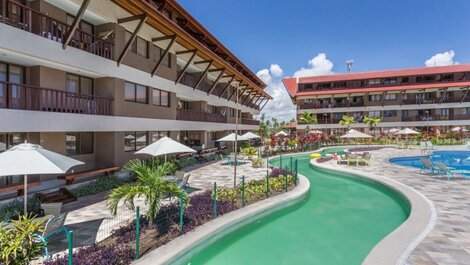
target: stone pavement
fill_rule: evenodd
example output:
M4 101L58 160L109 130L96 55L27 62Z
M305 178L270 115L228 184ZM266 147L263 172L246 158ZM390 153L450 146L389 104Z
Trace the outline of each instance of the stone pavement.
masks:
M392 157L415 156L422 155L420 150L401 150L393 148L386 148L378 151L372 151L371 165L368 167L362 166L356 167L343 165L337 166L335 161L328 161L329 166L334 167L347 167L350 171L359 173L364 172L369 172L398 181L413 188L428 198L435 205L437 212L437 219L434 228L409 256L407 263L411 265L425 265L440 264L451 265L455 264L464 265L470 265L470 180L466 180L461 177L449 180L443 179L437 179L426 174L419 174L419 169L392 164L387 161ZM465 148L461 146L459 147L444 147L438 149L440 150L460 150Z

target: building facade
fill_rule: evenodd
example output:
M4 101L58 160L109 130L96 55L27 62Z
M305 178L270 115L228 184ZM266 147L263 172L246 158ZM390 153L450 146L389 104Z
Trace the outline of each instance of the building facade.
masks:
M87 163L73 170L82 171L111 166L120 166L128 160L136 157L134 152L165 135L196 149L215 147L217 139L234 130L237 114L240 130L253 130L258 128L258 121L252 119L271 97L264 91L265 84L234 55L175 1L143 0L1 0L0 5L0 94L0 152L25 141L39 144L48 149L74 158ZM23 182L17 177L0 177L0 197L5 192L14 192L7 187ZM41 182L54 178L49 176L36 176L32 181Z
M297 119L304 112L310 112L316 115L319 124L309 127L326 131L331 134L338 135L344 131L344 126L338 125L344 114L354 117L357 123L350 126L366 132L373 133L385 132L387 129L411 127L424 131L437 131L448 130L453 127L467 128L470 124L470 97L468 93L470 88L470 65L454 65L450 66L444 66L374 72L342 74L297 78L286 78L282 81L297 109ZM367 125L361 122L364 116L375 117L380 117L382 121L373 132L370 132ZM297 129L304 130L306 126L298 119Z

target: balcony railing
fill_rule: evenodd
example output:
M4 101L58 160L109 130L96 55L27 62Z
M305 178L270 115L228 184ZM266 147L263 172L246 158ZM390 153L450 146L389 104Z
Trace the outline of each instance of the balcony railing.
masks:
M112 99L108 98L94 96L38 87L20 84L4 82L0 82L0 108L27 110L54 112L59 112L83 114L104 115L112 115Z
M62 43L65 41L66 35L70 30L70 26L51 17L28 7L20 4L12 0L0 0L1 2L0 22L4 23L9 25L35 34L57 42ZM77 28L69 44L71 46L108 59L113 59L113 43L85 32Z
M242 118L241 121L242 124L251 125L258 125L260 124L259 120L250 119L244 118Z
M179 109L177 112L177 120L198 121L212 122L221 123L226 123L228 119L224 116L220 114L212 113L202 112L191 110L183 109Z

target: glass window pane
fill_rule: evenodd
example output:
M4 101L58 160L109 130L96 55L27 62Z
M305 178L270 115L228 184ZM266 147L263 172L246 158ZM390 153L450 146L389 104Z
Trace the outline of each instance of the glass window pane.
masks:
M153 89L152 93L152 97L153 105L157 105L157 106L161 105L161 91L157 89Z
M7 81L7 68L6 64L1 64L0 62L0 81Z
M21 67L15 66L11 66L10 64L9 69L9 82L14 83L19 83L19 84L23 83L23 70Z
M135 84L125 82L125 93L124 97L125 101L130 101L134 102L136 101L136 97Z
M134 132L124 133L124 151L134 151L135 149L135 134Z
M9 140L9 144L8 148L10 148L17 145L25 142L26 138L26 134L24 133L11 133L13 134L9 134L10 138Z
M66 91L68 92L77 93L81 92L79 90L80 84L80 80L79 76L68 74L67 73L66 82Z
M6 150L7 150L7 135L5 134L0 134L0 152L2 152Z
M136 150L139 150L143 148L147 145L147 133L145 132L136 132Z
M91 132L83 132L85 133L80 133L80 153L83 154L89 154L93 153L94 148L93 137L93 133Z
M140 85L136 85L136 102L143 103L147 103L147 88L144 86Z
M66 154L69 155L73 155L78 154L78 133L66 133Z
M169 106L169 93L165 91L161 91L161 106Z
M93 95L93 79L82 77L80 79L80 93L87 95Z

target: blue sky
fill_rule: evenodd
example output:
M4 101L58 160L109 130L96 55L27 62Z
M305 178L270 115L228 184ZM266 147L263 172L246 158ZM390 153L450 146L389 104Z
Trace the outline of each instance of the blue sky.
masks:
M452 63L470 63L470 40L469 27L470 1L466 0L295 0L286 1L252 0L223 1L217 0L178 0L185 8L249 67L255 72L270 68L271 64L277 64L283 70L281 75L269 72L268 84L284 76L291 76L302 67L309 69L308 61L321 53L325 53L326 57L321 59L333 64L327 72L341 73L346 71L345 60L354 59L353 72L415 67L424 66L425 61L436 54L451 51L455 53L444 55L445 64Z

